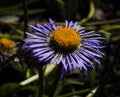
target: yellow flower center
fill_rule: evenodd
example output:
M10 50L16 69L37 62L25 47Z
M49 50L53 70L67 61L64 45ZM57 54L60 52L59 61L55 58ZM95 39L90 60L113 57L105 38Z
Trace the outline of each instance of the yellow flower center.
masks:
M52 38L52 42L51 42L54 46L55 49L59 49L61 51L66 50L64 51L68 51L68 52L73 50L77 48L80 43L80 35L74 30L70 28L62 28L54 30L51 36Z
M12 41L6 38L1 38L0 41L0 48L7 49L13 49L15 47L15 43Z

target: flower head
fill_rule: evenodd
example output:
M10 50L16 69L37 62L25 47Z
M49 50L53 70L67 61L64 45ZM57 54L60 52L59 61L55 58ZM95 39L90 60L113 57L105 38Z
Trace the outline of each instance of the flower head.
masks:
M100 64L100 63L99 59L103 57L103 53L99 50L104 47L101 45L101 40L105 39L99 34L95 34L94 31L86 32L84 29L84 27L79 26L77 22L68 22L66 19L65 26L59 26L55 25L55 21L54 21L50 19L50 24L46 24L40 25L41 24L36 24L36 26L29 25L30 29L31 28L33 29L29 32L26 32L26 33L29 37L24 39L25 43L24 47L26 52L32 51L31 55L33 58L37 58L39 61L40 62L48 62L51 64L62 64L65 71L71 71L75 68L79 68L80 70L85 69L86 71L88 67L90 68L94 68L93 65L93 60L98 63Z
M0 53L4 54L5 55L10 55L14 53L15 51L15 44L12 40L5 38L1 38L0 41Z

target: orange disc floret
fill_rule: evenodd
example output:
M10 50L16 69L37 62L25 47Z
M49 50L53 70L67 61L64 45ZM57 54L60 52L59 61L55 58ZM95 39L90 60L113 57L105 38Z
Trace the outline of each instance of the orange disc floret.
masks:
M54 42L56 42L59 47L62 47L68 49L66 48L70 49L69 48L77 47L80 43L80 36L74 29L68 28L61 28L59 29L55 29L52 34L52 38Z

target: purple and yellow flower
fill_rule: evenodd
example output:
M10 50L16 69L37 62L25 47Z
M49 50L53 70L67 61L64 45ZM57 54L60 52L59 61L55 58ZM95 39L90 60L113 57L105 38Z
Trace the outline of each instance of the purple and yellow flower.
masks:
M36 24L36 26L30 25L29 26L31 29L31 31L26 33L29 37L24 39L25 44L24 47L26 53L30 51L31 52L32 59L37 58L39 62L48 62L51 64L62 64L65 71L73 71L74 68L78 68L81 70L86 70L89 68L94 68L93 63L93 61L98 62L96 63L100 64L100 58L102 58L104 54L101 52L101 48L103 48L103 46L101 43L104 38L99 34L94 33L94 31L85 32L84 27L80 27L82 26L78 25L78 22L72 22L74 21L69 22L66 20L64 26L59 26L54 23L56 22L51 19L49 19L50 23L51 24Z

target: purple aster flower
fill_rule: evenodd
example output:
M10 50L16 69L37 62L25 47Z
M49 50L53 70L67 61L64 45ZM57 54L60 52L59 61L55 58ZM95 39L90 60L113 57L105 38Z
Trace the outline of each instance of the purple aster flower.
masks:
M39 62L48 62L51 64L62 64L65 71L71 71L75 68L79 68L80 70L84 69L87 70L87 68L94 68L93 65L93 60L99 64L100 64L100 58L102 58L104 54L101 52L101 48L105 47L103 46L102 46L101 42L104 38L99 34L95 34L94 31L86 32L84 29L84 27L79 26L77 22L68 22L66 19L65 24L65 26L59 26L55 25L55 21L54 21L50 19L49 18L50 24L46 24L40 25L41 24L36 24L36 26L29 25L30 29L31 28L33 29L29 32L26 32L26 33L29 37L24 39L25 44L24 47L26 52L32 51L31 55L33 59L36 58L37 58Z

